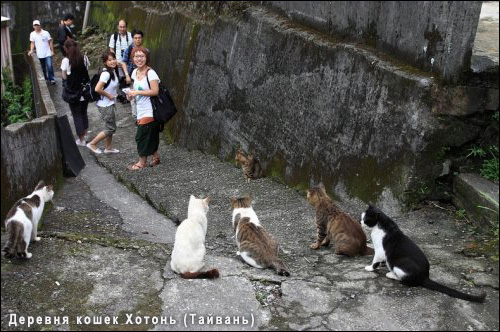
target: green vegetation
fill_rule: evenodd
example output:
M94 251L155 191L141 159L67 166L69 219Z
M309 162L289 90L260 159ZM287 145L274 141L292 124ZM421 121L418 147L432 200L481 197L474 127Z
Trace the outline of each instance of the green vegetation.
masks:
M2 70L2 81L5 88L1 98L2 125L6 126L13 123L26 122L34 118L32 105L33 101L32 90L32 84L30 78L26 78L23 83L22 87L15 86L7 70Z
M477 207L488 210L493 212L497 215L496 219L490 221L492 228L492 234L487 237L491 239L486 240L484 245L484 249L492 253L492 259L498 262L499 260L499 202L492 197L485 193L481 191L481 195L495 206L495 210L487 207L481 206ZM497 161L498 163L498 158Z
M499 148L495 146L490 146L489 151L488 151L491 156L491 158L487 159L485 159L482 165L480 172L481 175L486 178L495 181L499 182Z
M486 155L486 153L483 148L474 145L467 151L469 152L466 157L467 158L472 157L485 157Z
M466 156L466 158L483 158L482 164L480 170L481 176L493 181L499 181L499 148L492 145L485 149L485 148L474 145L467 151L469 152Z
M458 220L466 220L468 223L469 221L466 215L466 210L462 209L455 211L455 215Z
M480 208L488 210L494 212L497 216L496 220L489 221L492 225L493 229L493 234L498 242L499 234L499 202L494 199L494 198L483 192L481 192L481 195L486 199L492 203L496 208L496 210L494 210L490 208L482 206L477 206Z

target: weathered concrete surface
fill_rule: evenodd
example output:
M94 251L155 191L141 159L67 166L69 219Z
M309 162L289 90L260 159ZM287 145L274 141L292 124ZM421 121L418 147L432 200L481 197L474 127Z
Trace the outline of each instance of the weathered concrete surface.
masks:
M40 64L34 54L29 60L29 64L34 73L34 83L36 93L33 97L39 111L39 118L27 123L13 124L1 129L1 215L2 221L11 207L19 198L29 195L38 183L42 179L57 186L62 181L62 159L58 141L54 116L56 112L55 108L43 76Z
M499 57L499 5L498 1L484 1L482 7L473 49L471 63L471 67L474 72L482 72L489 71L498 73Z
M34 52L31 57L28 57L29 64L31 69L35 71L35 78L36 82L32 82L35 87L36 95L34 96L35 100L36 107L38 110L40 116L47 115L55 115L56 111L47 86L43 73L40 62Z
M125 228L123 205L113 209L114 201L98 194L103 189L92 183L93 172L66 181L64 189L56 194L52 206L43 218L42 242L33 245L34 258L28 261L10 261L2 257L2 330L25 330L26 326L8 327L10 313L26 316L69 316L70 326L32 326L31 329L87 330L92 329L120 330L205 329L220 330L228 326L184 325L184 315L196 314L195 319L220 316L254 318L254 326L230 326L231 329L297 330L302 329L384 330L395 329L423 330L432 328L437 330L498 329L498 286L493 283L498 277L498 264L482 257L467 258L460 251L467 245L465 225L456 224L446 210L427 207L411 213L394 216L400 227L423 248L432 264L431 276L436 280L469 292L487 291L487 301L484 305L472 304L419 288L408 288L385 278L384 273L368 273L363 268L371 261L370 257L347 258L334 255L332 248L313 251L308 246L314 239L314 214L303 194L265 178L245 184L240 170L211 156L160 143L161 165L136 172L125 171L125 166L137 158L133 139L135 130L129 109L120 105L117 114L119 126L115 139L115 146L122 151L119 155L93 157L87 149L81 148L89 167L95 168L94 158L127 186L132 187L153 206L162 206L168 214L183 219L186 214L188 194L212 195L208 226L206 268L220 268L221 278L214 281L186 281L173 274L168 267L172 245L136 240L139 229ZM281 246L280 255L293 273L290 278L277 277L271 270L257 270L244 264L235 257L236 248L230 223L231 214L228 197L252 192L255 198L254 207L262 223L277 239ZM97 326L76 325L76 316L107 316L118 316L120 325ZM268 285L279 285L280 292L267 307L258 303L270 295L257 292L256 285L265 290ZM89 107L92 135L96 134L101 124L96 108L92 103ZM177 324L145 324L144 316L173 317ZM358 216L365 206L341 205L354 216ZM142 318L141 325L125 325L127 314ZM60 94L56 89L53 94L59 98ZM483 286L474 286L473 279ZM7 240L2 233L2 245ZM105 179L106 186L114 185Z
M438 156L444 147L459 146L474 139L479 134L479 127L450 117L437 117L432 114L434 100L440 101L431 91L436 81L421 71L353 44L344 43L295 23L260 7L250 7L239 19L221 18L209 25L179 14L160 15L152 10L126 3L110 6L103 3L93 7L93 22L106 25L110 18L102 12L125 12L132 25L139 21L145 25L147 46L152 46L153 65L173 94L180 111L169 126L167 136L184 147L217 155L222 160L231 160L237 147L255 151L266 173L279 178L292 186L305 187L311 174L322 178L329 191L348 201L355 200L370 201L397 212L400 207L393 202L401 201L425 187L432 189L442 169ZM161 33L154 30L160 25L164 26Z
M8 211L17 200L33 192L38 182L43 179L49 183L59 183L62 178L62 171L61 154L59 148L55 125L55 120L53 116L45 116L26 123L12 124L6 127L1 127L1 217L3 221Z
M476 174L468 173L464 173L455 177L453 183L453 201L454 205L461 209L465 209L470 219L482 227L487 229L492 226L492 222L498 218L499 190L498 184L492 182ZM485 195L491 198L490 199L486 198Z
M283 11L289 18L324 32L360 40L378 49L395 55L407 63L424 70L437 73L448 80L456 80L462 72L468 69L471 54L481 9L481 2L436 2L414 1L405 2L391 1L339 1L329 2L265 1L263 4Z

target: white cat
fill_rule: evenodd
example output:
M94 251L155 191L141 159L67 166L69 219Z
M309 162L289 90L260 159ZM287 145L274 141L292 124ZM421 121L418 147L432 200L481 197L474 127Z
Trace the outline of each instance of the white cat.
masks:
M188 209L188 216L177 228L174 247L171 258L171 269L185 279L204 278L209 278L213 279L219 277L219 271L215 269L205 272L200 272L204 265L205 247L205 239L207 228L207 213L209 209L209 205L210 198L198 199L191 194Z
M9 235L9 239L3 250L6 257L15 257L13 256L23 257L28 259L32 257L32 254L28 252L28 247L32 238L35 241L40 241L41 237L37 237L37 226L44 209L45 203L52 200L54 193L51 185L46 186L42 179L37 185L34 192L30 195L17 201L8 213L5 220L6 231Z

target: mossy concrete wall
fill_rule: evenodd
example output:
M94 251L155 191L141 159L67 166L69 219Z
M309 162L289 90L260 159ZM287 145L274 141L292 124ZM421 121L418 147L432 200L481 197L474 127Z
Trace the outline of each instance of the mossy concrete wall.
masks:
M62 183L62 165L61 154L56 129L55 116L56 112L48 91L38 59L34 55L30 59L30 64L35 72L37 79L33 83L37 92L35 96L35 103L40 104L39 108L44 116L26 123L12 124L6 127L1 127L1 218L4 219L8 211L17 200L31 193L42 178L48 184L53 184L56 188Z
M361 41L385 52L389 52L396 55L400 59L423 70L436 73L448 80L456 81L464 71L468 71L475 37L481 10L482 1L308 1L264 1L264 5L278 10L284 13L293 20L327 33Z
M479 128L449 116L437 116L432 113L434 96L430 91L438 82L428 74L393 58L375 53L370 49L339 41L327 34L322 34L275 14L260 6L253 6L233 17L220 17L209 23L185 14L158 11L153 5L125 2L101 2L93 5L91 22L112 32L119 17L127 18L130 27L137 27L145 32L145 46L151 49L153 67L170 90L180 111L168 125L165 138L182 146L217 155L222 160L233 160L237 147L256 152L266 173L298 188L306 187L311 173L317 179L322 178L328 190L343 199L358 199L393 209L407 198L429 191L443 170L442 152L451 146L459 146L477 136Z

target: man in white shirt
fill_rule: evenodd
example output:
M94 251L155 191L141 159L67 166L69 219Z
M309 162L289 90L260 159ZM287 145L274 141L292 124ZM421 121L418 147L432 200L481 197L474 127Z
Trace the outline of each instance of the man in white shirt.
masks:
M34 20L33 25L34 31L30 35L30 51L27 53L30 57L33 52L36 48L36 53L39 60L41 64L45 79L49 81L53 86L56 82L54 76L53 66L52 61L52 57L54 54L53 41L49 33L42 29L41 25L39 20Z
M122 64L121 66L123 55L124 53L133 42L133 39L131 33L127 31L127 24L125 20L121 19L118 23L118 31L111 35L109 43L109 50L115 53L118 64L119 73L119 77L123 77L126 75L123 73Z

